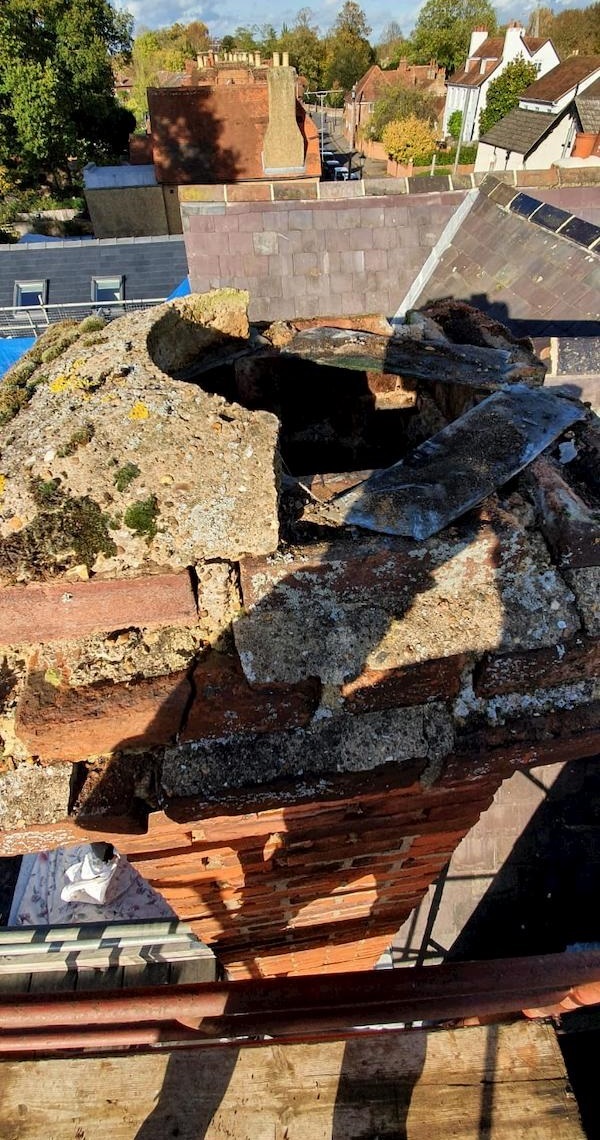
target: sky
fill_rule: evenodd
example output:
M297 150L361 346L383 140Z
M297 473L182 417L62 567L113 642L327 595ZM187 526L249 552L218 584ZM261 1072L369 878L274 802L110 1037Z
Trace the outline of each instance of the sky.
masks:
M282 6L277 0L264 0L260 7L253 0L183 0L113 0L116 7L129 10L135 16L136 28L143 26L150 28L165 27L177 21L184 23L199 19L206 23L211 34L218 37L231 32L238 26L272 24L278 31L283 22L292 23L297 12L303 5L302 1ZM385 27L392 19L397 21L406 35L414 25L420 5L408 0L403 0L391 7L383 5L380 0L362 0L361 5L372 28L370 39L375 44ZM516 18L525 23L535 5L533 0L493 0L501 22ZM323 33L332 24L344 0L320 0L319 4L311 5L315 22ZM556 12L564 7L586 7L586 0L555 0L551 5Z

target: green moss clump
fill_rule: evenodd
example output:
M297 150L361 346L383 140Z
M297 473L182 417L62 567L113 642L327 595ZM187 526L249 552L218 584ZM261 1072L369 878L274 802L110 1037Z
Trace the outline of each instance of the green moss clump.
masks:
M65 445L57 451L57 456L61 458L67 457L75 453L79 448L88 444L94 438L95 430L93 423L87 423L75 431Z
M81 337L81 344L86 347L91 347L103 343L107 343L108 339L107 337L99 333L94 333L89 335L85 335Z
M125 512L124 519L125 525L139 536L146 537L148 542L152 541L157 532L156 520L159 514L157 499L153 494L148 499L139 501L129 506Z
M0 427L11 421L23 407L27 406L36 388L42 383L46 383L48 378L45 373L36 373L38 366L43 362L48 363L55 359L79 337L79 327L76 321L63 321L51 326L40 338L32 348L5 376L0 387Z
M120 492L124 492L127 488L141 473L139 468L134 463L127 463L113 474L113 479L117 489Z
M34 501L39 508L43 509L49 506L56 505L62 497L62 493L60 489L61 480L56 478L45 481L39 478L31 479L30 488Z
M100 552L109 557L116 553L116 546L108 532L108 522L97 503L87 496L72 498L62 491L57 480L44 481L36 480L34 496L39 504L39 512L35 519L21 531L0 541L0 575L10 580L39 579L84 563L90 570Z
M82 334L95 332L105 328L106 322L103 318L96 316L89 316L83 320L79 326L79 333Z

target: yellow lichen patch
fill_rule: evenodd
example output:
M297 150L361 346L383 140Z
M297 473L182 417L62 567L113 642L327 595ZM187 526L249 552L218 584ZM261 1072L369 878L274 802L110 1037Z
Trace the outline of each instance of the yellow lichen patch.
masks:
M45 682L55 687L60 687L62 683L62 679L60 673L52 666L45 671L44 678Z
M0 495L1 497L4 492L6 484L6 477L2 474L0 474Z
M84 363L84 359L78 359L73 361L69 371L58 373L49 384L49 389L53 394L72 393L78 391L87 393L92 385L92 382L88 377L82 376L79 370Z
M149 416L149 410L143 402L137 401L132 407L129 413L129 419L138 421L147 419Z

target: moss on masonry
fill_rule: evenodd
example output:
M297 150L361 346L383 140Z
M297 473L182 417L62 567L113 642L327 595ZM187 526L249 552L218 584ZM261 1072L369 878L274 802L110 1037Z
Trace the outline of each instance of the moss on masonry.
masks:
M37 479L31 482L30 489L40 512L35 519L21 531L0 541L0 576L11 581L43 578L76 565L85 564L90 570L100 552L110 557L116 553L116 547L108 532L108 521L97 503L87 496L72 498L61 489L60 479L45 480Z
M37 386L46 382L48 378L46 374L36 374L37 368L43 363L50 363L57 358L78 339L83 327L74 321L62 321L53 325L40 337L32 348L6 375L0 387L0 426L7 424L28 404Z
M124 516L125 525L139 536L146 537L149 543L157 533L156 521L159 514L157 498L153 495L145 500L140 500L128 507Z
M61 458L67 457L75 453L79 448L88 444L94 438L95 430L93 423L87 423L75 431L65 445L57 451L57 456Z
M140 474L140 469L134 463L127 463L113 474L113 479L117 489L120 492L124 492L127 488Z

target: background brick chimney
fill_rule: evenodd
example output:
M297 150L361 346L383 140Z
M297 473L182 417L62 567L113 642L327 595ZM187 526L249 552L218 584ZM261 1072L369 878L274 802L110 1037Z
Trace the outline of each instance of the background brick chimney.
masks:
M263 152L263 165L265 173L282 173L297 172L304 169L304 140L296 119L296 72L291 66L279 66L279 53L273 53L273 65L267 72L269 107L269 121L264 141Z

